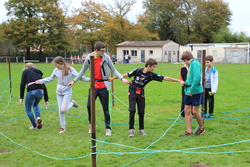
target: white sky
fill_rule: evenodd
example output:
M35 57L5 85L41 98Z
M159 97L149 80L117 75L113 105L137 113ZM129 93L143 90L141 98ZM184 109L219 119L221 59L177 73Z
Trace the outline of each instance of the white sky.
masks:
M236 32L244 32L248 34L250 37L250 14L249 10L250 4L250 0L224 0L222 1L227 2L229 3L229 7L233 14L232 17L231 26L229 27L231 31ZM136 20L136 15L137 15L141 14L143 10L142 7L142 1L144 0L137 0L137 2L133 7L133 8L128 17L129 17L129 20L134 21ZM6 15L7 11L5 8L4 3L8 1L9 0L0 0L0 23L7 20L7 16ZM81 0L71 0L72 4L70 5L73 7L79 7L81 3L80 4ZM113 2L113 0L105 0L105 1L101 3L109 4L107 3L112 4ZM66 2L69 2L70 0L63 0ZM97 2L99 0L93 0Z

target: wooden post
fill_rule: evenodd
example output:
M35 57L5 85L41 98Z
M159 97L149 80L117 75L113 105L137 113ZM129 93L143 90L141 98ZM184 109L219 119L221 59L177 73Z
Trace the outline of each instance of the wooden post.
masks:
M92 167L96 167L96 140L95 142L96 136L96 131L95 114L95 92L94 81L95 83L94 74L94 57L92 54L90 57L90 105L91 121L91 138L95 140L91 140L92 160Z
M205 61L206 55L206 50L203 50L202 59L202 79L203 93L203 98L204 96L203 100L204 99L202 107L202 114L206 113L205 112L205 71L206 63L205 65L206 59Z
M10 89L10 95L12 99L12 81L11 70L10 61L10 57L8 57L8 61L9 73Z
M111 86L112 100L112 106L114 106L114 83L115 82L111 81ZM112 62L112 52L110 52L110 58ZM111 77L113 77L113 73L111 71Z

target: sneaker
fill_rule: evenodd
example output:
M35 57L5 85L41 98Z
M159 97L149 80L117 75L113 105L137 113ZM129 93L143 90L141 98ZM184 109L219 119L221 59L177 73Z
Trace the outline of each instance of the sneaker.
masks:
M41 129L42 127L42 119L39 118L41 117L37 117L37 129Z
M88 132L90 135L92 133L91 128L91 124ZM96 127L97 129L97 124Z
M199 128L194 134L197 136L203 134L205 131L205 129L203 128Z
M144 130L145 129L141 129L140 131L139 129L139 133L142 135L147 135Z
M183 135L179 135L179 137L181 137L188 136L194 134L192 132L188 132L186 131Z
M59 133L64 133L66 130L63 128L61 128Z
M129 137L134 137L134 129L130 129L129 132L128 138Z
M33 130L37 130L37 127L34 127L32 126L28 129Z
M90 126L88 133L91 134L92 133L91 128Z
M212 116L208 116L207 119L213 119L213 117Z
M110 136L112 133L111 129L106 129L106 134L104 134Z
M78 108L78 103L73 99L72 98L73 106L73 107Z

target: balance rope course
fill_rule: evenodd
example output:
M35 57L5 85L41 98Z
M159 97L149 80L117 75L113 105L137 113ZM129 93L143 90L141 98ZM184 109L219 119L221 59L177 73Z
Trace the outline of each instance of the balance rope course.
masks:
M181 114L179 114L177 118L162 117L145 113L148 115L165 119L175 120L173 122L151 123L147 124L171 124L165 131L158 139L151 143L149 143L147 147L143 148L136 147L123 144L114 143L110 142L106 142L106 137L104 134L103 140L99 140L90 138L90 140L94 140L101 145L99 146L95 145L97 152L93 154L100 155L119 155L117 156L123 155L142 154L148 154L139 158L134 160L130 160L131 162L122 166L125 167L144 159L156 153L173 153L171 152L180 153L205 154L217 155L218 154L224 154L245 153L250 152L250 150L229 151L219 152L204 152L200 151L195 153L195 150L199 150L217 147L228 146L242 143L249 142L250 140L244 140L235 142L213 145L206 146L200 147L188 148L176 150L166 150L167 148L183 141L187 139L187 137L184 137L160 149L151 149L151 147L164 138L167 134L170 129L176 124L184 124L184 122L176 122L180 120ZM0 130L0 134L9 141L16 145L17 145L41 156L57 160L69 160L82 159L90 156L94 153L87 154L82 156L65 158L59 158L46 155L30 148L26 146L16 142L1 131ZM3 100L2 97L6 97L5 93L11 91L8 87L9 83L8 82L9 77L0 84L0 88L4 87L4 84L7 84L3 90L0 94L0 101L6 103L6 105L0 113L0 117L3 117L5 112L8 108L10 104L18 104L20 103L11 100L12 93L8 96L10 96L9 100ZM113 145L118 147L134 149L136 151L122 152L113 152L106 150L102 149L104 145ZM211 120L217 121L222 120L226 120L243 119L250 118L250 116L243 117L236 117L232 118L214 119ZM217 115L221 114L225 114L250 110L250 108L245 108L247 109L243 109L225 112L219 113L214 113ZM27 116L27 114L21 116L4 122L0 122L0 126ZM87 120L89 119L75 115L68 113L64 114L81 119ZM110 93L110 95L113 95L117 101L124 105L128 107L124 102L113 94ZM44 108L39 111L50 110L55 112L59 111L49 108ZM111 104L113 100L110 100L109 108L112 112L112 106ZM127 124L112 124L113 126L120 125L129 125ZM101 124L105 124L103 122L95 121ZM81 108L86 108L86 106L82 106ZM84 100L80 102L87 101L88 100ZM56 104L49 104L52 105L58 105ZM101 106L100 104L95 106ZM196 129L199 127L197 125Z

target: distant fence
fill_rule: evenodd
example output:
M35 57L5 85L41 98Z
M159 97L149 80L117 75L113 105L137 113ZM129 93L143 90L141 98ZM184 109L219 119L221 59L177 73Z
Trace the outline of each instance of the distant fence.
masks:
M24 61L22 56L14 56L16 57L12 56L9 56L10 58L10 62L15 63L25 62ZM8 56L4 56L0 56L0 63L8 63Z

